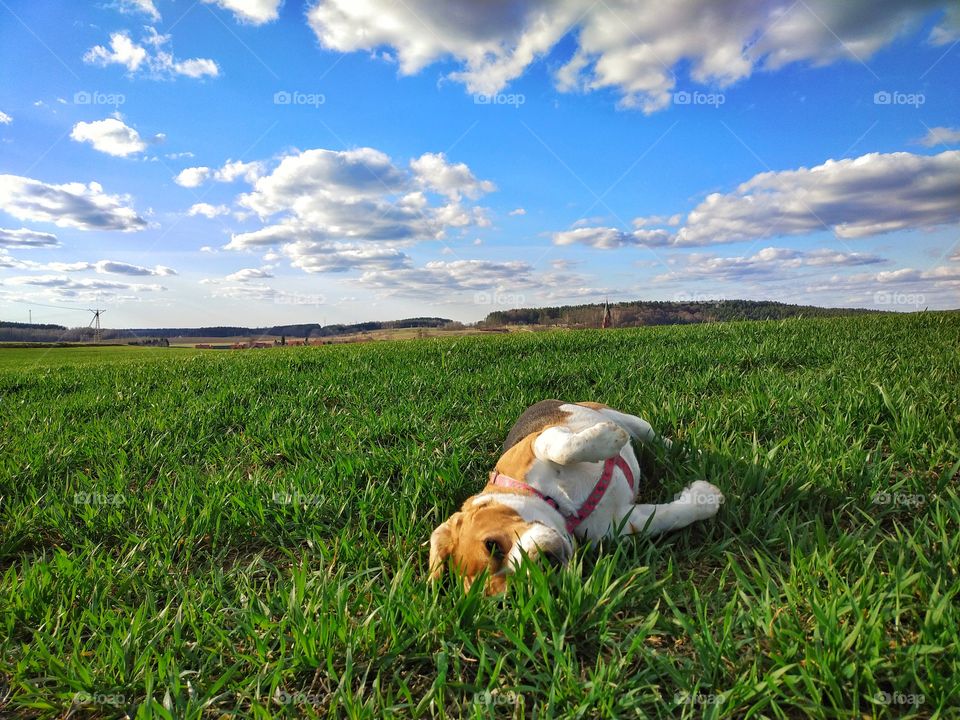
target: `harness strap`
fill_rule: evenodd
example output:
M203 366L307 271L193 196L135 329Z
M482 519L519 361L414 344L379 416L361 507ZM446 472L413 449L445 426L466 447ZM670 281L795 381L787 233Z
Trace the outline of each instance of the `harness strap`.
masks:
M634 491L634 479L632 471L622 456L618 455L605 461L602 473L588 497L574 514L566 515L555 500L528 484L505 475L494 469L490 476L490 484L516 489L539 498L559 512L564 518L567 531L571 533L595 511L610 485L612 481L614 470L618 467L624 475L632 492Z

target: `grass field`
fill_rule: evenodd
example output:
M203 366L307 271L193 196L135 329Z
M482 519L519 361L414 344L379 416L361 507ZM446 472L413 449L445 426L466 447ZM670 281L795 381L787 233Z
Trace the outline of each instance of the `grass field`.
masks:
M12 350L0 355L0 715L24 717L395 717L957 717L960 704L960 507L957 474L960 463L960 314L920 314L627 330L541 333L234 353L163 350ZM507 430L526 405L547 397L600 400L643 416L678 443L644 491L645 500L667 499L691 480L705 477L724 490L727 500L716 519L659 539L638 539L580 550L571 566L560 571L529 567L501 599L424 582L429 531L483 485Z

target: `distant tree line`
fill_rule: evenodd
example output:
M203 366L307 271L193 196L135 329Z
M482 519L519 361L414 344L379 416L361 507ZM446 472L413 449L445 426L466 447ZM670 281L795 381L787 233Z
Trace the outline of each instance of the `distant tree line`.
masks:
M774 320L792 317L821 317L876 312L872 310L841 308L825 308L787 304L769 301L721 300L717 301L636 301L610 304L613 326L624 327L714 322L740 320ZM592 304L539 308L522 308L491 312L480 326L527 325L571 327L600 327L604 310L603 304Z
M316 323L297 324L255 328L235 326L160 328L102 329L103 341L133 341L147 345L153 339L167 339L179 337L207 337L211 338L281 336L296 338L323 338L389 329L445 327L451 323L449 319L433 317L418 317L399 320L327 325L323 326ZM68 328L57 325L20 323L0 321L0 342L93 342L94 330L88 327Z

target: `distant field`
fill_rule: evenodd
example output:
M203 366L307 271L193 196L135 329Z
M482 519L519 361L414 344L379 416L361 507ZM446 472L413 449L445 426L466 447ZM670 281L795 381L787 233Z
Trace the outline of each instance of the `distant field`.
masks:
M33 717L530 717L797 718L956 717L960 701L960 496L960 314L919 314L593 331L532 333L242 352L133 348L0 351L0 716ZM507 430L525 406L547 397L599 400L643 416L679 444L661 463L662 486L648 481L644 499L666 500L691 480L706 477L724 490L727 500L716 519L657 540L641 539L579 551L573 565L559 572L532 567L500 600L424 583L430 530L483 485Z

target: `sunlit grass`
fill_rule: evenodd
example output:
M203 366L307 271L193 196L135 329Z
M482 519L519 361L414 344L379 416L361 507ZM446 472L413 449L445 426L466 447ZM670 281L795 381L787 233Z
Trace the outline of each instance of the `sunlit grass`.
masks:
M960 702L958 655L960 406L960 315L925 314L609 331L564 332L231 353L149 350L78 357L73 350L19 352L23 362L0 364L0 714L28 717L220 717L558 716L577 717L953 717ZM638 414L680 443L644 497L665 500L691 480L703 476L722 488L728 500L716 519L657 540L639 539L581 550L567 570L526 569L501 600L424 583L428 533L484 482L510 424L527 405L546 397L599 400Z

